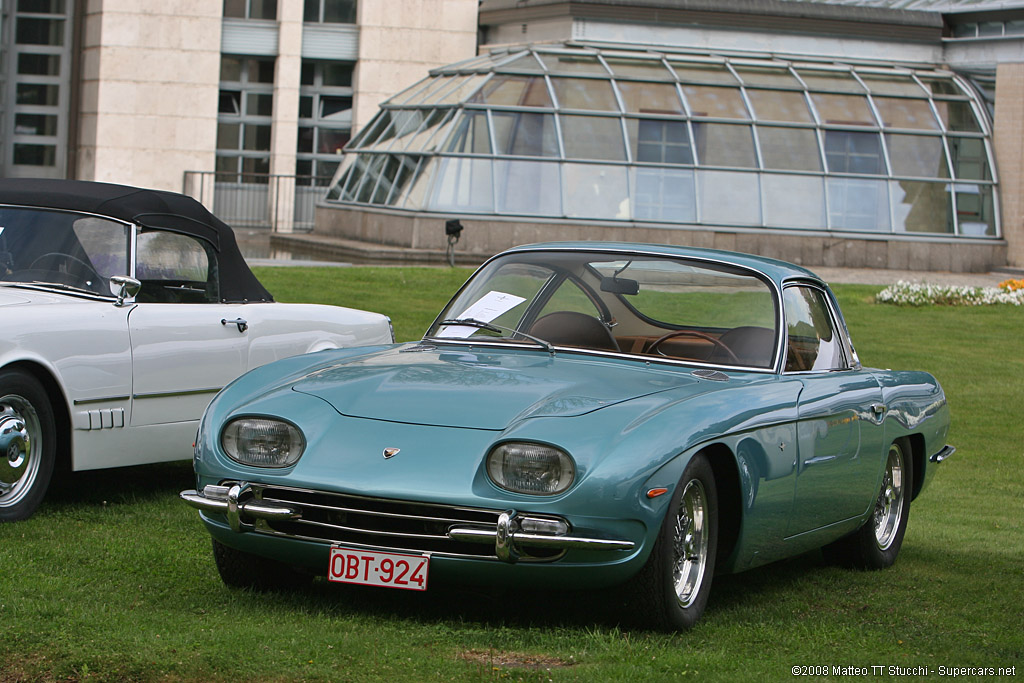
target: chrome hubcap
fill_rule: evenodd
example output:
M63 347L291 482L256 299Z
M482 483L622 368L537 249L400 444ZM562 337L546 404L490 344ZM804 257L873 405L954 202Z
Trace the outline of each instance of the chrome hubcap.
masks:
M37 474L39 465L38 450L38 440L31 436L40 432L38 415L28 401L17 395L0 396L0 508L13 505L20 501L31 488Z
M903 459L902 450L894 443L890 448L885 471L880 491L876 503L874 513L874 526L876 542L881 551L888 549L895 537L903 514L905 489Z
M708 554L707 515L707 499L703 485L697 480L691 480L686 485L681 497L675 520L673 549L674 553L673 574L673 582L677 598L682 607L689 607L696 598L702 583Z

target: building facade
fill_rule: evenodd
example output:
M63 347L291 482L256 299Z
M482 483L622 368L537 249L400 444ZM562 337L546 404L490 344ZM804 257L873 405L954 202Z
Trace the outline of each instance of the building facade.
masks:
M459 246L479 257L520 242L568 238L650 241L739 249L807 264L968 271L1024 265L1020 208L1021 94L1017 73L1024 61L1024 4L911 0L828 2L717 0L530 0L483 0L480 13L482 57L438 68L419 84L386 100L377 118L352 143L317 217L317 234L423 250L444 248L444 222L457 216L465 227Z
M54 177L106 181L194 193L222 214L232 212L233 200L255 195L246 205L269 211L278 229L290 229L304 217L295 198L318 193L333 174L352 131L372 117L381 99L419 79L430 69L475 54L477 0L1 0L0 29L0 172L5 176Z

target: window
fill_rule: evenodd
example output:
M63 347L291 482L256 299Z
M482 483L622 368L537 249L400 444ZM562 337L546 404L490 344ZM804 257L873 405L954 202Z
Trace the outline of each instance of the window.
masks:
M270 168L270 150L272 129L274 60L231 56L225 54L222 58L217 138L217 181L232 183L266 183Z
M326 186L330 181L341 160L342 150L351 138L353 91L351 86L354 63L349 62L325 62L304 60L302 66L299 109L299 122L296 171L300 184L320 186ZM416 123L417 128L423 116L430 112L424 112ZM408 135L409 131L402 131L400 135Z
M136 299L140 302L163 303L203 303L216 302L219 298L211 247L197 239L181 234L156 230L141 230L137 236L136 264L135 277L142 282L142 287Z
M277 0L224 0L223 7L223 16L227 18L253 19L270 20L276 20Z
M841 340L833 321L823 292L815 288L803 286L793 286L785 289L783 294L788 336L785 370L789 372L822 371L845 369L847 365Z
M71 5L64 0L22 0L4 4L2 21L4 34L0 50L0 163L0 174L14 176L51 177L63 178L65 174L71 38Z
M305 0L303 21L309 23L345 23L352 24L356 23L356 10L357 4L356 0Z

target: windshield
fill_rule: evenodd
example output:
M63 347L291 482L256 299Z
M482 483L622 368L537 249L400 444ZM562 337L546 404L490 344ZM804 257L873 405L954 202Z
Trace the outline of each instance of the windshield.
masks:
M129 231L125 224L94 216L45 209L0 207L0 282L42 284L106 295L111 295L109 279L112 275L128 275Z
M485 340L566 347L735 367L773 368L776 352L779 314L773 289L766 282L745 269L663 256L648 256L566 251L512 253L494 260L477 272L445 309L426 335L433 338Z

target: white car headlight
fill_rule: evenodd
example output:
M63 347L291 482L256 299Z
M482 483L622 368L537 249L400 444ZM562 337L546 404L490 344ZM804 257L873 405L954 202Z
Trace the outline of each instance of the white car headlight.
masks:
M487 471L492 481L499 487L518 493L538 495L554 495L564 492L572 485L575 475L575 466L571 456L559 449L542 444L521 442L509 442L500 444L491 451L487 458Z
M231 421L224 428L221 434L221 445L227 455L239 463L259 467L287 467L296 463L304 451L305 441L303 434L297 427L285 421L269 418L240 418Z

